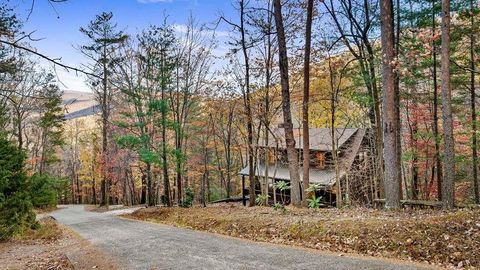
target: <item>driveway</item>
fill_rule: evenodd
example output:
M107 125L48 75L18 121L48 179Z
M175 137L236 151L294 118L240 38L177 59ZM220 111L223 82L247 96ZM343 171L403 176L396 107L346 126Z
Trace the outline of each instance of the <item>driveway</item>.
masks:
M102 213L86 211L82 205L71 205L50 214L61 223L70 227L98 248L111 256L124 269L276 269L329 269L333 270L342 269L393 269L435 269L422 265L390 260L341 256L331 253L326 253L297 248L268 244L258 243L217 235L163 225L153 224L120 218L116 216L130 210L119 210Z

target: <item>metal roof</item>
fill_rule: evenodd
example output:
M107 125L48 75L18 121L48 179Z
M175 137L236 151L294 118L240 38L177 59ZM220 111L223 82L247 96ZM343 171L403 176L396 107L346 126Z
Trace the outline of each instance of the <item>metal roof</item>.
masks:
M309 131L310 139L309 146L310 150L314 150L328 152L332 151L332 143L331 128L310 128ZM357 132L358 128L336 128L336 135L338 139L338 149ZM276 128L272 130L278 140L278 148L286 149L284 128ZM296 142L295 147L298 149L303 149L303 135L302 129L294 128L294 137ZM272 137L269 141L267 148L268 147L276 148L276 142ZM258 145L260 147L264 147L266 146L263 139L260 139Z
M335 170L321 170L310 168L310 182L313 183L319 184L322 186L333 186L336 180L335 177ZM290 174L288 168L279 166L269 165L268 168L268 174L269 178L274 179L281 180L290 181ZM265 177L265 165L261 164L257 166L255 175L261 177ZM247 166L239 172L240 175L249 176L249 166ZM299 169L300 181L303 181L303 170L301 166ZM343 175L343 173L340 174Z

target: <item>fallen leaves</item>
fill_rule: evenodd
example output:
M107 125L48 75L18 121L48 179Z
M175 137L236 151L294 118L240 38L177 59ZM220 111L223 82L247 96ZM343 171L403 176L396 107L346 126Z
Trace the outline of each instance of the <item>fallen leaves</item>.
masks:
M480 210L458 210L450 213L438 210L407 210L396 212L387 212L371 209L323 209L316 211L309 209L288 208L288 212L283 214L266 207L256 207L250 208L225 204L204 208L166 208L162 207L142 209L128 216L136 219L153 221L176 226L217 233L254 240L296 245L305 247L344 253L357 253L375 256L390 257L458 268L480 268Z

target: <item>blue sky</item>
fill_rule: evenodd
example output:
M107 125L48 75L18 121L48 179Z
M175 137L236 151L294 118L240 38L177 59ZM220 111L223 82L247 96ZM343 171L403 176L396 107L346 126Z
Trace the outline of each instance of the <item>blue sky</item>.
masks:
M234 17L235 12L230 1L226 0L69 0L64 3L56 3L52 5L46 0L35 0L34 10L24 25L24 30L28 32L35 31L33 36L42 40L34 42L33 46L40 52L54 58L61 58L63 63L75 66L79 66L86 61L75 47L86 42L79 30L80 26L86 26L99 12L110 11L114 13L114 20L118 23L118 27L131 34L135 34L150 24L162 24L164 14L168 14L170 23L181 25L186 22L191 13L202 23L215 23L221 13L228 17ZM57 68L58 77L64 85L60 87L65 90L90 91L84 83L84 78ZM21 19L26 19L33 0L9 1ZM227 31L226 26L222 25L217 31ZM41 64L46 67L50 65L47 63Z

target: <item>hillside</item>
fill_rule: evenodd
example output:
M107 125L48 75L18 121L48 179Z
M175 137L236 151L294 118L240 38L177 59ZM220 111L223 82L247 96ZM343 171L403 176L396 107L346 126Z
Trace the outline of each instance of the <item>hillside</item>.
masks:
M94 94L89 92L71 91L64 91L63 96L63 103L65 110L65 119L67 120L94 115L99 111L99 108L96 100Z

